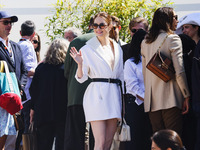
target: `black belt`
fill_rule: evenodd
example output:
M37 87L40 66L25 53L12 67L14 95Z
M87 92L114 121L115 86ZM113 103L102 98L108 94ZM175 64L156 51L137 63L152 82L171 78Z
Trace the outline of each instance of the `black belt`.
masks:
M120 88L121 94L122 105L122 109L121 113L122 121L121 127L122 127L123 121L123 110L124 98L122 88L122 84L121 80L117 79L107 78L93 78L91 82L102 82L113 83L117 84ZM121 133L121 129L120 127L120 131Z
M121 80L117 79L107 78L109 79L105 78L94 78L93 77L92 82L102 82L115 83L119 85L119 86L123 85L121 83Z

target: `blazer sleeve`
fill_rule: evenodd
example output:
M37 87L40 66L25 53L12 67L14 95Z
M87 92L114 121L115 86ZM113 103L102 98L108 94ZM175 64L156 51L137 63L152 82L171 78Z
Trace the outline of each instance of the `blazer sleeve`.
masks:
M14 47L15 59L15 63L17 63L16 65L15 72L16 70L16 74L18 74L18 79L20 83L20 88L22 85L22 90L25 85L26 85L27 81L27 74L28 74L25 64L24 59L22 53L21 47L16 43L12 41L10 41L10 42L12 46L13 49Z
M123 93L125 93L124 84L124 67L123 56L123 52L121 47L118 43L118 48L120 52L120 57L121 55L119 62L120 60L119 64L120 62L120 68L119 66L120 71L119 78L121 80Z
M179 39L178 35L172 35L170 39L169 46L170 46L169 48L170 50L173 63L176 74L176 80L181 91L185 99L186 98L190 96L190 94L188 86L185 72L184 68L183 59L182 48L182 44L180 38Z
M145 79L146 75L145 77L146 71L146 65L145 52L144 53L145 49L144 47L145 41L144 39L141 44L141 49L142 63L142 70L144 82L144 86L145 84Z

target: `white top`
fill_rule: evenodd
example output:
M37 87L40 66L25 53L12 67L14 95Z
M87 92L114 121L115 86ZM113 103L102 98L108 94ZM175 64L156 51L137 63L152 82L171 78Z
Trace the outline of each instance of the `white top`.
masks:
M114 60L115 58L111 47L110 44L106 46L103 46L103 49L101 49L101 53L103 58L108 62L108 64L111 68L113 71L114 64Z
M21 48L24 61L27 71L29 71L33 69L34 69L34 71L37 66L37 60L35 51L32 43L28 40L24 40L17 43L19 44ZM32 77L27 77L27 83L25 87L25 91L24 91L26 95L27 100L30 100L31 98L29 91L30 86L32 81ZM27 101L22 102L24 103Z
M126 85L126 92L127 94L131 94L136 97L135 103L138 105L140 105L144 102L135 96L138 95L143 98L144 98L144 95L145 91L143 75L142 70L142 62L140 62L137 64L136 64L132 61L135 59L131 58L125 62L124 71L124 78Z
M113 83L103 82L91 82L87 88L84 95L83 102L83 106L85 114L86 120L87 122L91 121L100 120L105 120L115 118L121 119L121 95L120 88L117 84ZM76 74L76 78L78 82L82 83L88 79L88 77L93 78L106 78L119 79L123 82L123 56L121 48L117 43L113 40L115 58L114 61L113 70L112 68L109 59L105 59L105 54L109 55L110 51L113 52L109 49L104 49L96 37L94 37L88 41L85 46L81 48L82 55L83 59L83 77L79 79Z

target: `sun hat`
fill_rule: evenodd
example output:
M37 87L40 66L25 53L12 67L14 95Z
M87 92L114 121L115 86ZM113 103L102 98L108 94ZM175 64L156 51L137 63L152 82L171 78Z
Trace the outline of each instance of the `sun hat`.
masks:
M200 26L200 13L191 13L193 14L189 14L185 16L182 17L182 19L181 17L177 26L176 34L182 34L183 33L182 30L182 26L186 24L190 24Z

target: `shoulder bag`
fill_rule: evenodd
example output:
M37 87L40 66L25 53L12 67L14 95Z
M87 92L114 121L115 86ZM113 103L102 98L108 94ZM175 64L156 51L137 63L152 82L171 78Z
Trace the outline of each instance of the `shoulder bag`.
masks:
M156 52L153 56L148 63L146 67L147 68L153 73L165 82L167 82L173 78L174 78L175 74L175 70L174 69L172 60L164 55L164 54L160 52L160 49L167 38L169 36L167 35L161 44Z
M17 80L16 76L14 72L9 72L9 70L6 61L0 61L1 70L0 73L0 107L1 107L6 110L6 111L12 115L19 111L23 108L21 101L21 97L20 94ZM5 73L4 71L5 69Z

